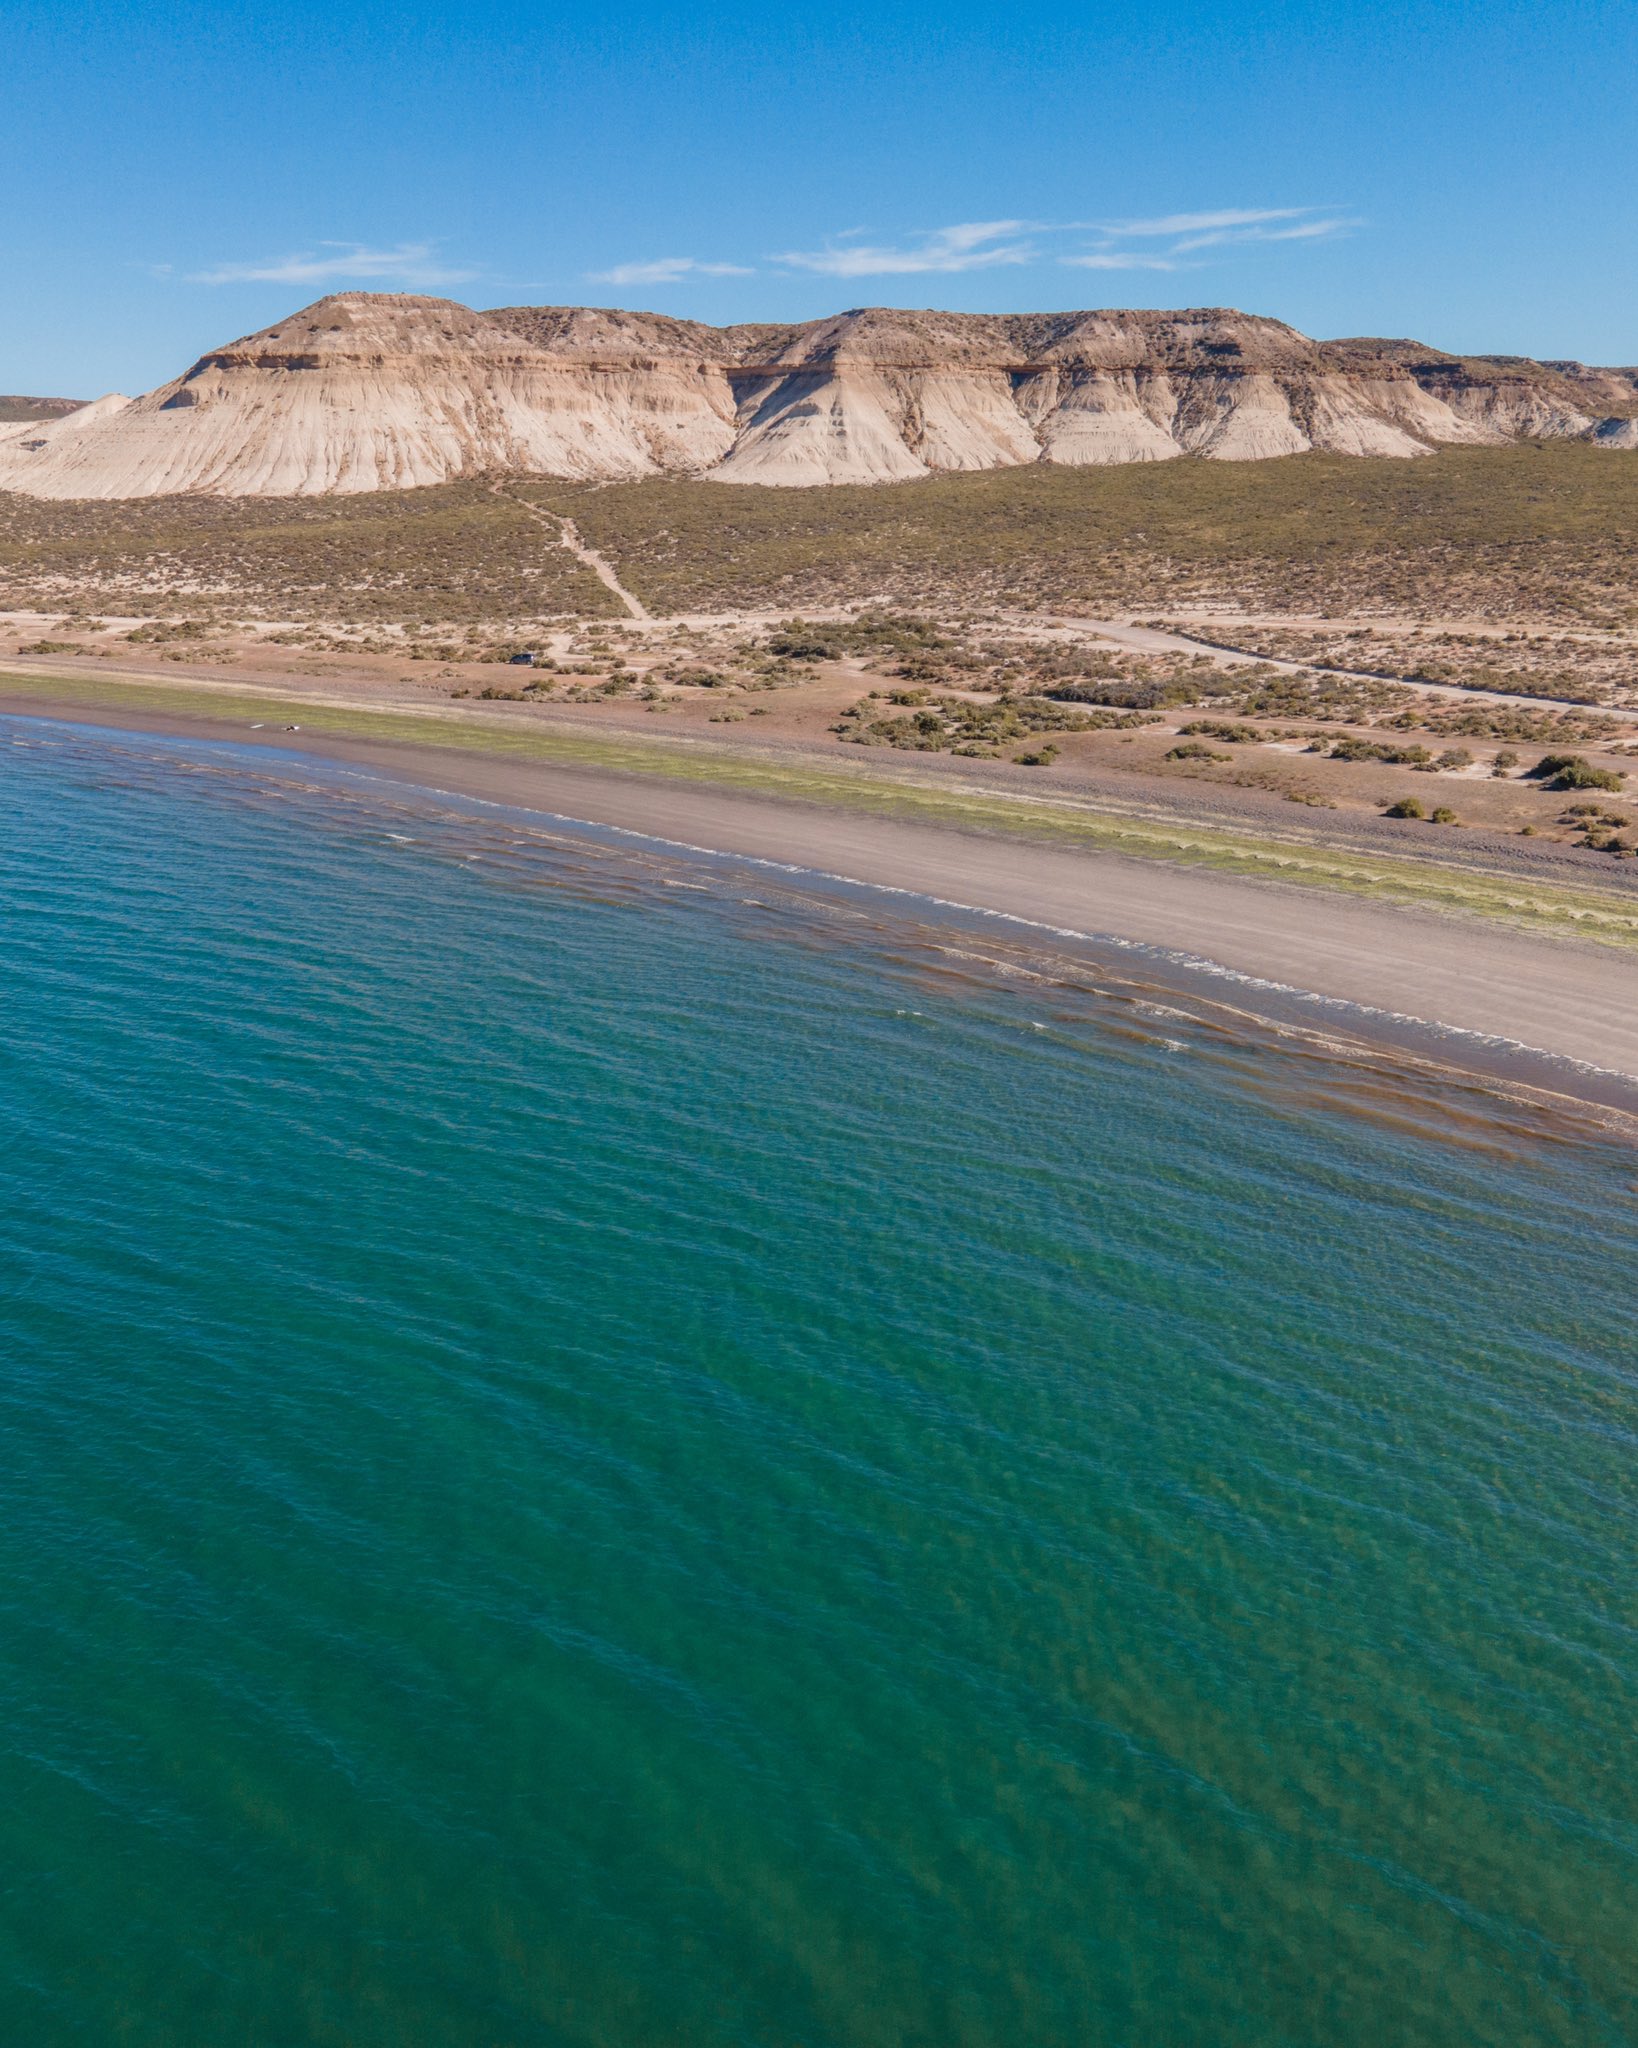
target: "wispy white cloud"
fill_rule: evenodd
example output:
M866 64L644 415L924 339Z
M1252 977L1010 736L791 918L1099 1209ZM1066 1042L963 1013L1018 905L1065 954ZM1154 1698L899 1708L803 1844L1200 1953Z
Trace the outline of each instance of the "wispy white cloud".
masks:
M1315 210L1310 207L1289 208L1231 209L1172 214L1148 219L1091 223L1104 233L1121 237L1148 238L1169 237L1213 230L1246 227L1277 221L1294 220Z
M1065 265L1098 270L1148 269L1163 270L1194 267L1183 260L1206 250L1250 244L1323 240L1343 234L1360 223L1332 213L1320 218L1314 206L1252 209L1220 209L1117 222L1084 223L1103 237L1094 249L1060 258ZM1131 248L1133 242L1163 245L1148 250Z
M606 270L588 273L592 281L619 285L675 283L689 277L739 277L755 274L746 266L721 262L710 262L682 256L620 264Z
M406 243L382 250L359 243L323 241L315 249L272 259L224 263L188 275L188 282L214 285L259 282L294 284L363 280L422 285L441 285L468 281L479 274L474 269L453 267L440 259L431 243Z
M1309 220L1278 228L1255 226L1240 228L1222 228L1187 236L1174 244L1174 253L1180 254L1207 248L1228 245L1327 239L1343 233L1359 223L1341 218L1329 218L1318 220Z
M828 276L849 277L901 274L956 273L1035 261L1038 251L1029 241L1017 239L1031 231L1032 223L1018 220L961 223L920 234L906 247L867 245L848 235L837 236L823 251L786 251L770 259L779 264Z
M1170 271L1178 266L1171 256L1119 250L1100 250L1064 256L1059 260L1063 265L1093 270L1147 270Z
M1012 218L967 222L919 232L892 243L872 242L865 228L837 232L818 250L787 250L766 258L772 266L841 279L959 273L1050 262L1091 271L1166 271L1194 267L1184 260L1200 251L1243 243L1321 240L1345 232L1359 223L1309 207L1221 208L1118 221L1043 222ZM596 282L622 286L674 284L694 279L756 275L752 266L684 257L624 263L587 274ZM1064 236L1089 237L1092 246L1060 255Z

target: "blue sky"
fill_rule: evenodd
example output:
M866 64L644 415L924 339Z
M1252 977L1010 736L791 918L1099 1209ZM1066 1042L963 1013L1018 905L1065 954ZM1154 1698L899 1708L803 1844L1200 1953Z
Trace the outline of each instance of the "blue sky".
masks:
M1228 304L1281 317L1316 335L1409 334L1450 348L1638 362L1638 7L1623 5L1390 4L1226 0L1166 7L901 5L797 11L760 5L396 6L272 0L260 8L22 0L7 9L0 227L0 390L83 395L151 387L204 351L334 289L425 290L481 306L515 302L632 304L714 321L796 319L869 303L985 310Z

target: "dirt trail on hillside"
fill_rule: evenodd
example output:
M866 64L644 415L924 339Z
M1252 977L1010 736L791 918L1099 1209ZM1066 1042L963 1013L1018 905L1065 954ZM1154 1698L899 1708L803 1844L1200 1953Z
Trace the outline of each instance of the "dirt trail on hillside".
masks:
M637 597L622 584L612 564L585 542L574 522L566 516L547 513L498 485L491 485L492 493L513 503L556 536L557 543L581 561L624 606L631 618L647 623L652 622L652 615Z

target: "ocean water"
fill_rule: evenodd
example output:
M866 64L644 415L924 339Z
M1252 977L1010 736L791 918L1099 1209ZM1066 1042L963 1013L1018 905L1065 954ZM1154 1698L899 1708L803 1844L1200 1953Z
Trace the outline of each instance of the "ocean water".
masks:
M1254 1032L1098 973L1035 972L896 906L366 782L291 758L13 721L0 726L0 2039L23 2048L524 2048L524 2044L1182 2048L1525 2048L1638 2041L1638 1650L1634 1558L1638 1388L1638 1161L1617 1142L1475 1089Z

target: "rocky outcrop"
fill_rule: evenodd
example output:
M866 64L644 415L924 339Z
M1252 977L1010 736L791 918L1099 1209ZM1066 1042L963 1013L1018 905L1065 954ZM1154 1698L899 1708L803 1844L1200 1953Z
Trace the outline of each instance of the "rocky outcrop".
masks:
M493 471L611 480L663 473L783 486L879 482L1032 463L1082 465L1179 459L1255 460L1318 449L1353 456L1414 457L1444 443L1493 444L1531 437L1580 437L1612 449L1638 446L1638 371L1443 354L1408 341L1314 342L1283 323L1222 309L983 316L867 308L800 325L713 328L660 315L586 308L514 307L479 313L445 299L341 293L203 358L181 377L134 401L111 396L57 418L0 428L0 487L52 497L136 497L186 492L249 496L395 490Z
M1587 409L1623 418L1638 416L1638 366L1600 368L1569 361L1552 361L1535 367L1561 379L1577 402ZM1518 359L1493 359L1501 361Z

